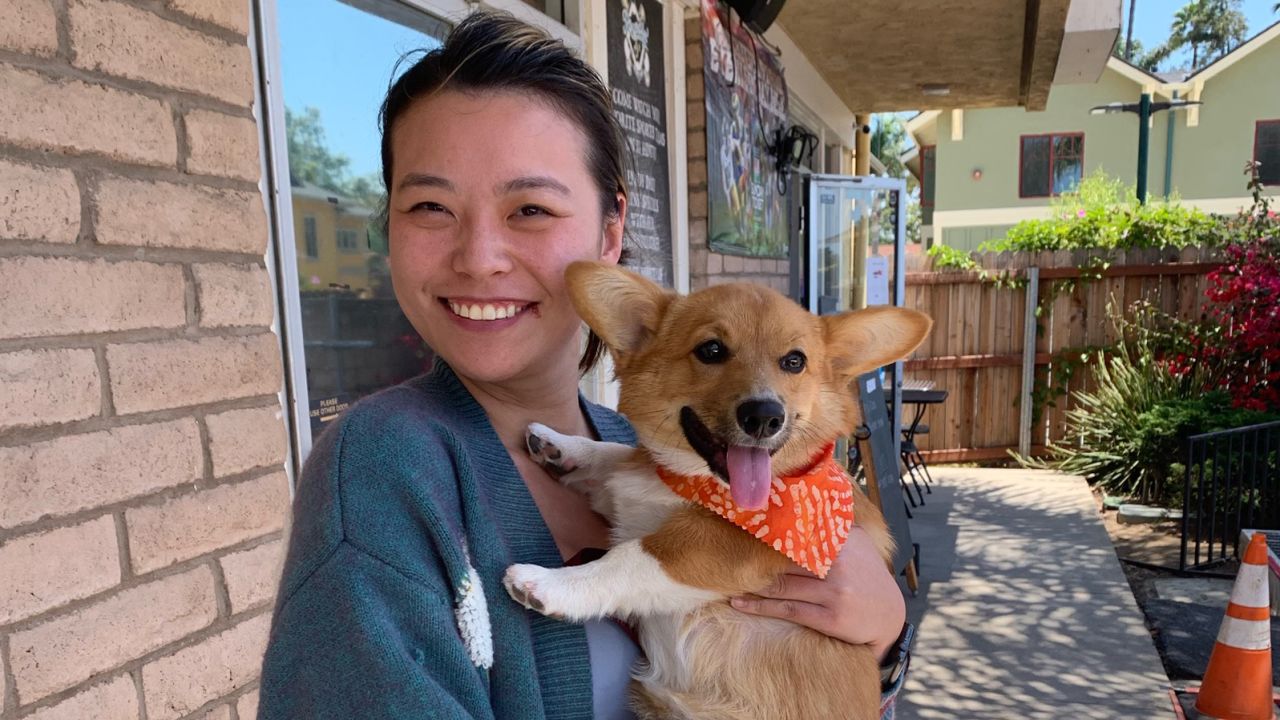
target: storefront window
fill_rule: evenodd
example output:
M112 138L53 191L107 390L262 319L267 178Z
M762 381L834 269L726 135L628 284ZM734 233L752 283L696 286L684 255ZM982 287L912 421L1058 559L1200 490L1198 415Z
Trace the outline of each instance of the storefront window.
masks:
M420 374L433 357L400 311L393 294L387 263L388 248L379 217L384 200L380 170L380 138L376 124L380 103L403 55L437 47L448 26L423 12L389 0L278 0L278 31L293 227L283 240L294 244L298 287L285 290L298 293L303 337L289 338L295 363L303 359L312 436L358 398Z

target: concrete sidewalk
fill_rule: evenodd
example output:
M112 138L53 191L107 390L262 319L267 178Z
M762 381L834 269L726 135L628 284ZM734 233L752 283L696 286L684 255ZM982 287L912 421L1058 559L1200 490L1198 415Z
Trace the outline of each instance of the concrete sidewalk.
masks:
M1163 667L1083 478L1040 471L940 467L933 469L934 489L909 523L914 541L920 544L920 594L908 600L908 617L917 626L917 639L907 685L899 701L898 720L1039 718L1129 720L1174 718Z

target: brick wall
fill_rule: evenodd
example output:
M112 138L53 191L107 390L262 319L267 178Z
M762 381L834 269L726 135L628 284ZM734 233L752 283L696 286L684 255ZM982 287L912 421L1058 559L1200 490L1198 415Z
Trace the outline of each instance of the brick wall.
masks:
M685 20L686 55L688 181L689 198L690 290L696 290L730 281L748 281L766 285L785 293L789 291L789 264L787 260L765 259L713 252L708 246L708 190L706 121L700 15Z
M267 222L260 190L247 0L0 0L0 419L0 718L42 720L65 718L253 718L257 678L276 578L288 489L282 466L287 444L277 394L282 384L279 342L269 329L274 309L266 267Z

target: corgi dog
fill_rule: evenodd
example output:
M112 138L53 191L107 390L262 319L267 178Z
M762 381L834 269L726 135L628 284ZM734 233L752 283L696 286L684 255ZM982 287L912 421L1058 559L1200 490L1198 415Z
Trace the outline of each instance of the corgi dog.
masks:
M858 419L852 382L857 376L909 355L927 335L932 320L918 312L886 306L819 318L770 288L744 283L718 285L683 297L639 275L602 263L576 262L567 269L567 283L578 312L609 348L620 384L619 410L635 426L638 448L564 435L534 423L525 437L532 456L567 485L587 491L593 508L612 523L612 547L599 559L574 567L510 566L503 585L514 600L544 615L577 622L609 616L632 622L646 657L634 667L630 701L640 719L873 720L879 716L879 670L870 646L848 644L787 621L738 613L726 600L767 588L797 562L823 577L853 523L867 531L888 563L894 544L881 513L831 459L833 441L850 433Z

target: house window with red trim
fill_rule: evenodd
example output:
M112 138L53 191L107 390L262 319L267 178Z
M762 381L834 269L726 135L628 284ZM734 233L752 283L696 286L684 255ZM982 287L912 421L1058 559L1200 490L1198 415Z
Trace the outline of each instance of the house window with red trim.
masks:
M1254 150L1253 158L1259 165L1258 171L1261 182L1265 185L1280 185L1280 120L1266 120L1256 122Z
M1025 198L1057 195L1076 189L1083 175L1083 159L1084 137L1082 133L1067 134L1023 135L1020 140L1019 196Z

